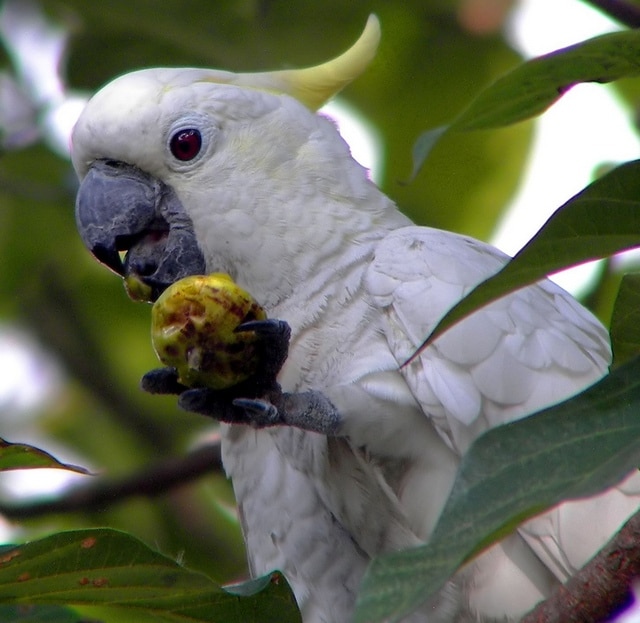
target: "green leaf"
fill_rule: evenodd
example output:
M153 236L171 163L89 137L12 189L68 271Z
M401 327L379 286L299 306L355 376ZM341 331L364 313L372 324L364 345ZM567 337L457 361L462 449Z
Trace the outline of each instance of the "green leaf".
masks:
M234 584L223 586L224 590L231 594L244 597L254 595L266 589L270 583L282 581L286 583L282 575L277 572L274 572L269 575L247 580L239 584Z
M43 606L22 605L18 606L0 606L0 623L80 623L87 620L82 618L78 613L68 608L57 606Z
M542 113L573 86L579 83L590 82L606 83L622 78L640 75L640 33L637 29L606 34L528 61L496 81L493 85L484 90L454 122L453 127L462 130L470 130L494 128L515 123Z
M640 65L637 61L640 51L640 33L637 29L599 36L523 63L480 92L467 108L450 125L429 130L418 137L413 147L413 167L411 181L415 177L434 147L448 130L476 130L497 128L513 124L536 116L544 112L573 86L580 83L592 82L603 83L640 75Z
M384 556L374 560L365 577L355 620L359 623L395 620L418 607L437 591L466 559L514 529L522 521L566 499L593 495L618 482L640 464L640 357L621 367L578 396L530 417L490 430L477 440L463 459L452 492L429 543L413 550Z
M623 276L618 292L613 310L610 329L614 358L614 365L617 366L640 354L640 273L631 273Z
M448 131L450 126L439 126L441 127L431 129L424 132L417 138L413 146L412 153L413 164L411 174L407 183L413 182L429 155L442 136Z
M590 185L558 209L537 233L502 270L477 286L445 315L412 357L414 357L453 325L474 311L513 291L535 282L554 272L591 260L602 258L640 245L640 159L619 166Z
M0 438L0 471L16 470L21 469L50 468L62 469L82 474L89 474L90 472L85 468L60 462L51 455L45 451L36 447L26 444L12 443Z
M246 596L240 597L217 585L204 575L187 569L171 559L150 549L140 541L125 533L109 529L95 529L58 533L24 545L4 547L0 551L0 603L11 604L102 606L113 608L115 612L131 612L131 620L149 615L157 622L188 623L240 622L245 623L299 623L300 617L293 597L281 574L277 573L250 583L249 590L243 590Z

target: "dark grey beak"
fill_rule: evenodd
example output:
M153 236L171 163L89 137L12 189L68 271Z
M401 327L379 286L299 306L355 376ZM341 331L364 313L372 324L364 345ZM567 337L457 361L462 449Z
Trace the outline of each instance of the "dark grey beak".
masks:
M94 162L81 184L76 198L76 219L78 230L86 246L99 261L121 276L135 275L152 288L154 300L170 284L188 275L203 274L206 269L204 258L197 243L192 222L171 187L131 165L111 160L101 160ZM123 264L121 252L127 253Z

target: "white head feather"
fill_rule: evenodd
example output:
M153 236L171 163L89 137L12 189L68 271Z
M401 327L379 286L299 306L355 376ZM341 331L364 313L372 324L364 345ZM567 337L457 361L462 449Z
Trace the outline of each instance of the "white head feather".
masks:
M407 223L369 179L366 172L353 158L333 123L313 110L355 78L373 58L380 36L378 20L371 16L361 37L345 54L314 68L247 74L202 69L148 69L127 74L111 82L94 96L76 125L73 137L73 163L81 179L96 159L111 159L133 165L172 186L193 222L198 241L210 271L227 271L267 306L286 298L290 284L303 282L329 257L347 244L360 245L375 229L380 236L391 226ZM176 159L169 149L170 138L185 128L197 128L203 137L199 155L186 163Z

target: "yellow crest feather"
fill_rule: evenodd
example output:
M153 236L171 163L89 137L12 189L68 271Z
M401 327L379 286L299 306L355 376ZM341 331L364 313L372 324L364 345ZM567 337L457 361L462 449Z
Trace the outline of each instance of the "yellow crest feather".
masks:
M378 18L371 14L362 33L356 42L342 54L331 60L316 66L306 68L255 73L236 74L231 81L235 84L268 90L291 95L312 110L318 109L362 73L373 59L377 50L381 35L381 31Z

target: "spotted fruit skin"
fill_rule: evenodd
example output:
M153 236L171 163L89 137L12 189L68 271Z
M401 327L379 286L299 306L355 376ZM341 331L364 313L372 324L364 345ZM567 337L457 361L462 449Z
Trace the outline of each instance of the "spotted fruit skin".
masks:
M253 332L233 332L239 325L246 321L266 319L266 314L249 293L241 288L226 274L216 273L210 275L186 277L167 288L152 307L152 342L157 355L164 364L176 368L180 382L187 386L223 389L244 381L257 371L258 362L257 338Z

